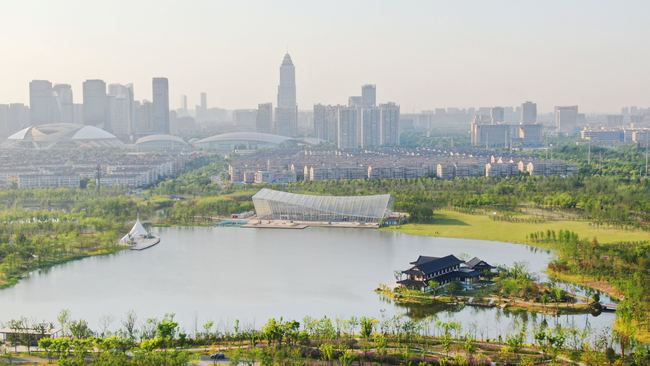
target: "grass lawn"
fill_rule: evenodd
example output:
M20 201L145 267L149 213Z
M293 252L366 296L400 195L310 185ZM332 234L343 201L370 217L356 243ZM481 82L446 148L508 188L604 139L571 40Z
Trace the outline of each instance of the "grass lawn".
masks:
M600 243L608 243L624 241L637 241L650 240L650 233L639 230L628 230L593 226L587 221L552 220L541 223L515 223L503 221L495 221L485 214L467 214L449 210L441 210L435 212L433 224L408 224L397 227L388 227L383 230L396 231L416 235L475 239L519 243L527 243L526 235L535 232L550 230L569 230L577 233L579 237L591 239L595 237Z

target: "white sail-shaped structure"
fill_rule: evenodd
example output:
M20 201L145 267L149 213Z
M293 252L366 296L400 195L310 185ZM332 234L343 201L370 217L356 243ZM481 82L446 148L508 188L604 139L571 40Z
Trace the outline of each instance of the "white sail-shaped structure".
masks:
M138 218L136 222L132 228L120 241L122 243L129 243L138 238L144 238L149 236L150 235L148 231L146 230Z

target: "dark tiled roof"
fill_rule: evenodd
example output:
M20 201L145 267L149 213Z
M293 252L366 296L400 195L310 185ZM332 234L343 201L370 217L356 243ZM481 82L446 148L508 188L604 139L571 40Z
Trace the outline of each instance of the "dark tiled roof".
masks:
M404 279L406 280L397 281L398 284L403 286L410 287L421 287L425 286L425 283L422 281L411 280L409 279Z
M469 278L480 277L481 273L481 272L475 270L463 269L461 268L460 272L459 270L458 272L461 278Z
M423 273L419 270L414 267L409 269L401 272L404 274L409 275L417 275L415 276L423 275Z
M431 279L439 283L444 283L446 282L460 280L461 278L460 272L456 271L446 273Z
M438 259L439 259L439 257L425 256L420 255L416 261L412 262L410 262L410 264L415 265L420 265L424 263Z
M491 267L493 266L490 265L486 262L482 260L477 257L475 257L470 260L471 261L466 262L467 267L472 268L473 268L482 263L483 263L488 266Z
M444 257L443 257L414 266L424 273L429 274L440 270L458 265L464 262L453 255L449 255Z

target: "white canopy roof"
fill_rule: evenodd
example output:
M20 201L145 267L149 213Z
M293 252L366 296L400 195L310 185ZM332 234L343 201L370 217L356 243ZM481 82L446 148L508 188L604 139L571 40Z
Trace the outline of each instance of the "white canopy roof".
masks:
M144 227L140 221L141 220L137 219L136 222L128 234L125 235L120 241L124 243L128 242L132 239L139 237L144 237L149 235L149 233Z

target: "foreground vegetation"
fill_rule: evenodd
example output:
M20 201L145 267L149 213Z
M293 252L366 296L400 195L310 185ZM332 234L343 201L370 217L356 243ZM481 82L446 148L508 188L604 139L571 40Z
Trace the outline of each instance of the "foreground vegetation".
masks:
M650 180L642 178L620 178L608 176L544 177L521 176L511 179L474 178L445 181L429 178L401 180L302 182L278 188L301 193L346 195L388 193L395 196L395 209L408 212L415 223L391 229L411 234L496 240L531 244L556 251L558 257L549 270L558 278L587 285L624 299L617 326L624 338L624 344L631 344L635 339L648 341L648 274L648 234L650 219ZM0 191L0 287L13 284L32 270L90 255L111 253L120 249L115 243L131 225L137 212L144 219L157 224L206 224L234 213L250 210L253 206L250 198L259 188L229 186L221 177L226 164L216 157L201 167L142 192L83 189L20 190L12 189ZM563 237L559 232L572 232L570 240Z
M375 318L365 317L345 319L305 318L302 322L272 318L260 329L242 325L237 321L222 329L215 329L215 322L209 321L191 335L181 329L171 313L160 319L146 319L139 327L135 313L126 314L120 329L94 332L84 320L71 320L69 312L63 311L58 320L63 330L61 338L35 337L18 331L25 320L13 320L10 326L17 330L16 336L9 336L2 359L9 363L29 355L34 363L56 363L60 365L160 365L177 366L195 364L199 359L210 360L208 355L224 351L231 364L262 365L359 365L368 364L391 365L489 365L494 362L505 365L568 365L580 363L593 366L608 365L646 365L650 360L648 347L636 343L630 353L619 353L614 349L616 341L607 334L591 335L585 330L548 325L544 320L533 329L527 329L526 323L517 325L501 338L489 340L480 339L477 333L454 322L446 322L430 318L415 320L399 316Z
M552 250L558 258L549 265L549 273L559 279L584 285L604 292L614 298L622 300L617 311L617 329L645 342L650 342L650 233L638 230L626 230L600 225L594 225L584 221L544 220L532 223L530 217L524 217L505 219L494 219L494 212L475 212L471 214L448 210L437 212L433 224L411 224L386 229L419 235L484 239L528 244Z
M136 205L134 201L120 196L121 192L111 192L100 198L88 191L56 190L25 191L12 190L0 192L0 201L5 202L5 208L0 211L0 288L14 284L27 273L33 270L88 256L112 253L121 249L116 241L128 228L127 222L136 210Z

